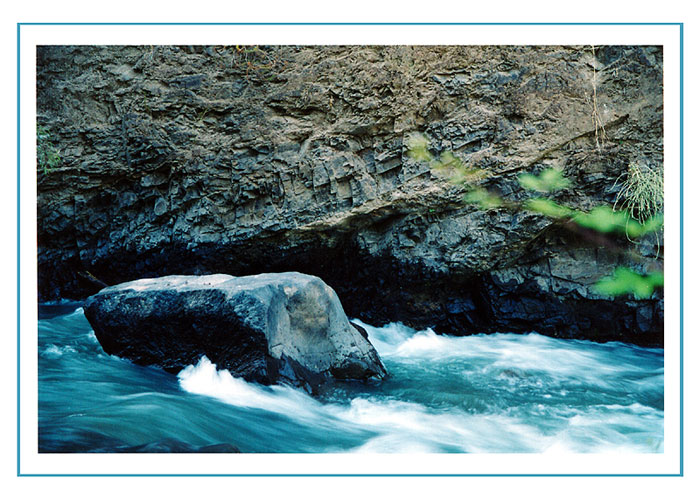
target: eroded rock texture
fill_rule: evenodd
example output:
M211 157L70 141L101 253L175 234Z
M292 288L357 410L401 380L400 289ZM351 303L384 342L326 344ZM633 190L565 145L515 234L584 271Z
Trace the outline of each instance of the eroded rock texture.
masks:
M165 274L227 273L237 275L294 270L320 276L336 290L348 314L374 324L398 320L417 327L434 326L440 332L460 334L488 331L536 331L557 336L662 344L663 300L612 299L593 294L588 286L623 262L641 269L662 265L650 243L641 248L648 257L631 263L623 253L526 211L484 210L463 204L461 190L407 156L406 143L409 132L425 132L434 154L450 150L470 165L488 172L481 185L513 201L527 197L515 177L551 166L561 167L574 184L555 198L583 209L614 200L621 185L615 183L632 161L662 168L662 53L659 47L320 47L288 46L280 47L39 47L37 73L38 120L62 155L61 166L38 176L39 298L84 297L106 284ZM625 249L625 237L615 243Z

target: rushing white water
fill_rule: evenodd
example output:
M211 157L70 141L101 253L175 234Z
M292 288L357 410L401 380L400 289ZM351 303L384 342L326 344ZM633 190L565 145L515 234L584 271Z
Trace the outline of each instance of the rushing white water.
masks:
M362 323L390 373L389 379L374 383L335 383L317 398L287 386L265 387L233 377L204 358L195 366L188 366L175 377L153 368L143 368L102 353L81 312L40 321L40 446L45 451L122 451L159 442L161 450L195 449L216 444L231 444L246 452L663 452L663 351L616 343L598 344L590 342L554 339L535 334L505 334L447 337L428 330L418 332L396 323L379 329ZM66 408L66 382L71 386L70 407ZM52 384L62 382L63 393Z
M415 381L414 388L404 379L389 380L396 390L353 396L355 391L338 390L321 403L297 390L286 387L265 388L233 378L225 371L219 371L205 358L196 366L190 366L178 375L182 388L192 393L207 395L236 406L257 408L290 416L307 424L348 430L369 429L376 434L353 451L396 452L541 452L546 451L599 452L607 450L641 452L663 450L663 409L625 400L606 402L605 398L627 399L627 393L651 392L662 400L656 390L663 385L663 364L649 372L649 366L638 362L647 350L618 344L598 345L587 342L557 340L534 334L524 335L507 334L460 337L439 336L430 330L416 332L397 323L378 329L356 321L368 331L370 339L396 378L407 376ZM421 393L422 381L438 379L444 390L437 393L431 388ZM588 404L593 389L601 400ZM407 400L396 399L397 393L404 393Z

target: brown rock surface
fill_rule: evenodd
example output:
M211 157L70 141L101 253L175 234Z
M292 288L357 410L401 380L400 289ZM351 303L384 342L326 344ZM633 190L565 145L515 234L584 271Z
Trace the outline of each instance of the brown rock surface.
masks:
M526 197L515 176L557 165L574 183L556 199L583 209L616 199L616 180L634 160L661 169L663 162L662 53L659 47L365 47L39 47L37 71L38 119L62 157L60 165L38 178L39 298L82 297L105 285L158 275L220 272L237 275L294 270L319 276L336 290L348 314L373 323L395 320L457 334L488 331L538 331L547 334L659 344L663 341L663 300L610 299L593 294L587 286L627 259L565 230L537 214L464 206L459 189L408 157L405 145L409 132L426 133L434 153L451 150L470 165L489 172L482 185L514 201ZM593 122L594 86L596 110L606 134ZM661 263L650 258L634 264L643 268Z

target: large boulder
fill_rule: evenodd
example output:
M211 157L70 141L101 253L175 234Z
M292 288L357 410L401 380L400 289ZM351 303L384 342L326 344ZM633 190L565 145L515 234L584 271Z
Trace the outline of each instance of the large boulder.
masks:
M129 359L138 364L159 366L174 373L205 356L220 368L229 370L234 376L266 384L283 383L302 387L311 392L330 378L363 380L383 377L386 372L373 346L347 319L336 293L318 277L293 272L239 277L221 274L200 276L171 276L133 281L105 288L88 299L85 305L85 314L105 352Z

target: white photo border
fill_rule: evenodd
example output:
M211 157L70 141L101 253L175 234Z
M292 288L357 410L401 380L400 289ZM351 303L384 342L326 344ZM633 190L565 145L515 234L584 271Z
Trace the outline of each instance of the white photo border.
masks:
M18 383L17 474L21 476L427 476L681 476L683 467L682 372L682 108L682 73L683 25L679 23L392 23L78 23L21 23L17 24L18 131L18 312ZM664 53L665 280L665 374L664 453L655 454L325 454L38 454L37 302L36 179L36 47L40 45L230 45L234 44L298 45L374 44L383 45L662 45Z

